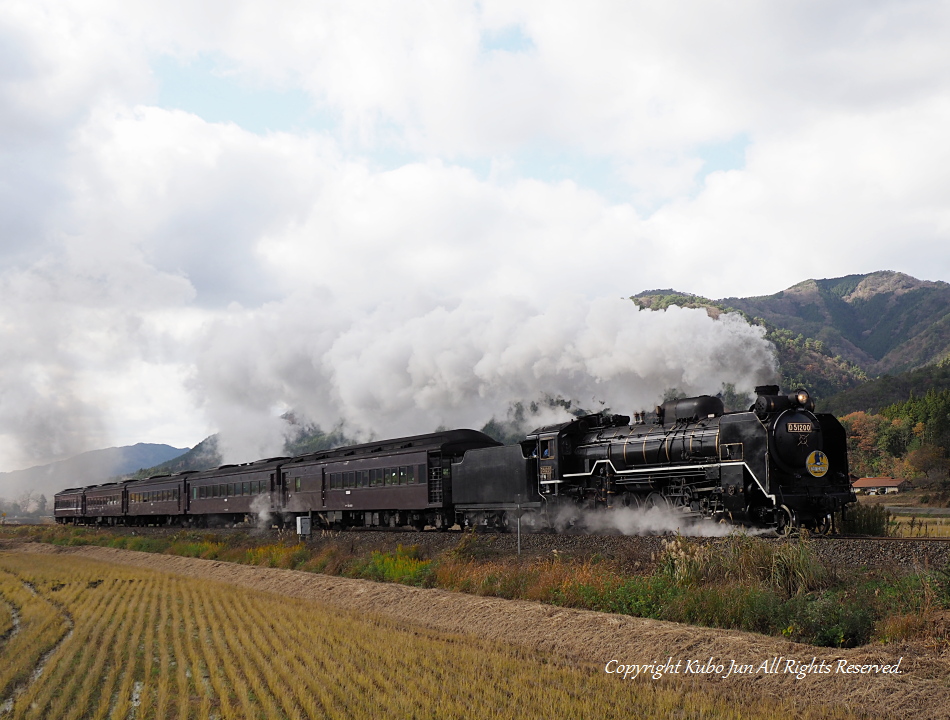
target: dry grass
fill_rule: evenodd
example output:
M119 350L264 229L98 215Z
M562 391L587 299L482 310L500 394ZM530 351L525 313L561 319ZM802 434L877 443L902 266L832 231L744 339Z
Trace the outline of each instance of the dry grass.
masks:
M937 538L950 537L950 518L925 516L891 515L891 535L898 537L916 538L921 537L933 537Z
M17 688L27 683L35 669L40 666L43 658L65 635L69 626L68 617L57 607L24 575L4 566L0 566L0 596L11 614L7 636L0 649L0 698L4 699L13 694ZM19 627L13 632L12 615L14 607L19 620Z
M247 590L203 580L95 562L74 557L0 554L0 581L5 601L17 607L23 619L22 630L0 648L0 667L25 667L27 681L8 712L11 718L377 718L383 710L388 717L599 717L645 717L785 718L791 710L779 702L765 707L691 686L675 677L658 683L623 682L602 672L602 668L476 638L444 634L375 617L361 617L306 601ZM36 649L20 664L24 642L12 649L13 643L28 635ZM55 647L39 677L29 678L44 652ZM797 717L847 717L820 709ZM67 614L75 624L73 633L65 637ZM24 582L37 589L34 596ZM543 572L561 572L553 566Z

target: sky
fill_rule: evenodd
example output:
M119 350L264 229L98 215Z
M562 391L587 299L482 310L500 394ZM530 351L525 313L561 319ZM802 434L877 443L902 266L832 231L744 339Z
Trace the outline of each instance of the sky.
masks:
M771 294L803 280L890 269L928 280L950 281L950 3L916 2L563 2L175 2L0 0L0 472L22 468L95 448L144 442L189 446L220 430L230 459L251 460L279 448L287 428L282 413L326 427L342 424L352 437L414 433L503 417L513 402L562 397L591 408L649 406L665 388L712 393L725 382L747 389L774 373L774 360L757 329L683 310L648 318L624 298L651 288L673 288L715 298Z

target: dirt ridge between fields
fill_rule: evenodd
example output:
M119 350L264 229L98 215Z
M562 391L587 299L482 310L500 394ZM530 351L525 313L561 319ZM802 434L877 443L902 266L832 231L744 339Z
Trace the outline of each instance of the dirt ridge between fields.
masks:
M757 702L772 695L801 705L840 705L875 716L910 718L950 718L950 658L946 652L905 643L845 650L819 648L746 632L693 627L675 623L552 606L535 602L510 600L279 569L94 546L62 547L33 543L0 543L0 550L46 553L69 553L96 560L185 575L313 601L354 612L381 615L434 630L497 640L602 666L612 659L624 664L683 661L680 677L693 677L713 690L718 686L728 686L755 695ZM835 666L842 658L850 664L895 664L902 657L900 675L812 674L801 680L789 673L736 675L726 679L682 674L688 659L704 663L710 656L729 667L730 661L757 666L776 657L809 663L813 657ZM653 682L642 677L628 682Z

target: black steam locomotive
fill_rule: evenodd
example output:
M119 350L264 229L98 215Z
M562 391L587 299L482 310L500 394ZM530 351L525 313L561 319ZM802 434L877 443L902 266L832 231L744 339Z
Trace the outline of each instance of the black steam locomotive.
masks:
M785 531L800 526L824 533L832 529L833 514L856 500L850 482L844 429L832 415L814 413L814 402L804 389L782 396L777 386L762 386L749 412L725 413L720 398L702 396L663 403L654 413L626 416L598 413L532 431L520 444L503 446L478 431L456 430L358 445L290 458L274 458L209 470L65 490L55 496L55 516L59 523L100 524L198 524L248 522L261 515L288 522L304 514L327 527L407 526L441 528L474 526L505 529L520 517L532 528L556 528L582 523L586 512L625 508L665 508L688 517L718 518Z

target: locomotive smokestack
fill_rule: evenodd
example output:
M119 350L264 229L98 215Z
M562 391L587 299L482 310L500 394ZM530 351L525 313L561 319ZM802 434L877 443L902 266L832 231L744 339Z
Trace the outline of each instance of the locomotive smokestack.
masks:
M779 394L779 386L775 385L764 385L755 387L755 392L757 396L771 396Z

